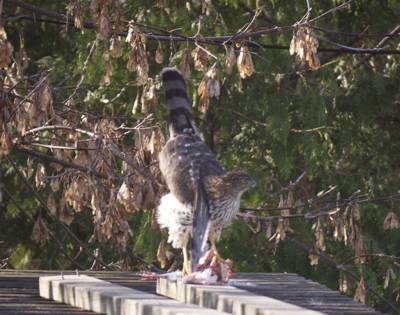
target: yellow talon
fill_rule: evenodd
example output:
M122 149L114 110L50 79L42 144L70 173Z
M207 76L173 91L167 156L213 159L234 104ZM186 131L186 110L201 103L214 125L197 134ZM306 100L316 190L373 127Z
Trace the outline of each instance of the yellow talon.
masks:
M212 259L213 262L217 262L223 258L219 255L219 254L217 250L216 245L214 241L211 241L211 249L213 250L214 254L213 258Z
M182 270L183 276L189 275L191 272L190 264L190 260L188 259L188 255L186 246L185 245L182 249L183 255L183 266Z

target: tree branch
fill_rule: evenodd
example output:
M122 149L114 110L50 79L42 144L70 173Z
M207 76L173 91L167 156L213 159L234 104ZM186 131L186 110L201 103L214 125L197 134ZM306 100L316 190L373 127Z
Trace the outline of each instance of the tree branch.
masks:
M51 130L65 130L77 132L85 134L91 137L97 136L96 135L96 133L82 129L68 126L60 125L48 125L46 126L42 126L35 128L29 130L24 133L24 136L32 134L37 132Z
M259 37L266 34L281 33L291 31L296 27L310 25L308 24L316 21L324 16L340 9L349 4L352 0L346 2L325 12L319 16L309 21L287 26L278 26L271 28L262 28L258 30L250 32L246 32L238 34L218 36L207 36L202 38L178 34L164 30L169 35L162 35L150 33L143 33L148 40L165 41L169 42L174 41L194 42L200 44L222 45L230 41L234 38L236 40L247 40ZM43 9L20 0L14 0L13 3L17 6L43 16L49 17L53 20L46 20L42 19L43 22L49 23L73 25L73 17ZM343 48L319 48L318 51L323 52L331 52L357 54L368 54L372 55L381 54L400 54L400 50L370 49L359 49L350 47L353 49ZM257 44L248 44L254 48L261 47L269 49L279 49L288 50L289 46ZM86 22L82 23L84 28L92 29L96 28L92 22ZM20 16L21 19L36 21L38 17ZM126 37L127 32L112 32L113 35L122 36ZM139 26L153 28L155 28L150 26L137 24ZM7 21L7 15L1 18ZM14 17L10 16L8 17L12 19Z
M7 161L11 164L18 175L19 176L20 176L24 183L29 189L33 194L37 201L41 204L43 208L47 210L47 214L48 213L52 212L48 209L47 205L36 190L34 189L25 176L19 169L17 165L7 156L6 157ZM109 270L111 270L111 268L105 263L93 254L81 240L63 223L51 217L54 221L55 222L63 228L71 237L71 238L83 248L87 254L93 258L97 259L98 262L104 267Z
M120 177L115 177L100 173L94 170L89 169L83 166L70 162L58 159L52 156L36 151L27 149L17 145L13 146L13 150L35 157L39 159L45 160L51 162L56 163L63 166L81 171L87 174L91 174L99 178L109 180L113 180L122 183L123 179Z

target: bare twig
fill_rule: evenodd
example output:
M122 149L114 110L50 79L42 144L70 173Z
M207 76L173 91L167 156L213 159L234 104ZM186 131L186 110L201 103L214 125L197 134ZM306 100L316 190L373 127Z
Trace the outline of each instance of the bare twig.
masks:
M336 7L332 8L316 17L310 20L311 23L316 21L332 13L342 9L347 6L350 5L353 0L349 0L345 2Z
M265 217L251 214L247 213L239 213L238 216L240 218L253 220L261 222L269 222L276 221L284 219L300 218L311 219L315 219L316 217L332 215L336 214L340 209L340 208L329 206L326 207L317 211L304 213L284 215L275 216L271 216Z
M29 182L25 176L19 169L17 165L7 156L6 157L7 161L10 163L18 175L23 181L24 183L27 187L33 194L35 198L48 213L52 212L48 209L47 205L36 190L33 187ZM94 255L80 239L63 223L59 221L54 219L54 223L55 222L63 228L71 238L83 248L88 255L94 258L96 258ZM107 269L110 269L107 264L98 258L97 257L98 262L104 267Z
M230 42L232 42L240 35L245 33L249 30L256 20L262 11L261 9L260 9L256 11L251 21L246 25L241 28L237 33L233 35L228 39L223 42L223 45L225 45Z
M120 177L114 178L108 175L100 173L94 170L86 168L86 167L69 162L68 161L60 160L52 156L39 152L32 150L27 149L17 145L13 147L13 150L23 153L27 155L35 157L40 159L43 160L58 164L63 166L81 171L87 174L91 174L99 178L109 180L113 180L117 182L121 182L124 180Z
M195 45L199 48L205 52L210 56L216 60L218 60L218 57L216 56L204 47L199 44L200 43L195 42Z
M49 74L52 69L48 69L46 73L29 93L21 100L20 100L16 106L16 107L13 112L9 115L8 120L7 122L11 121L11 120L17 112L22 104L30 98L41 86L43 82L47 79Z
M97 135L93 132L78 128L68 126L58 125L49 125L47 126L42 126L35 128L29 130L25 132L24 136L32 134L37 132L51 130L65 130L77 132L85 134L91 137L93 137Z
M332 258L324 254L319 251L315 251L313 247L305 244L292 237L287 237L286 239L297 247L303 251L308 254L311 251L319 257L325 262L332 267L347 274L349 276L357 281L360 281L360 277L355 273L347 269L341 264L336 263ZM366 283L365 286L368 291L389 306L393 310L397 313L400 313L400 309L390 301L380 294L378 292L376 289Z
M290 129L291 132L296 133L306 133L320 131L320 130L333 129L333 127L325 126L319 126L321 127L317 127L308 129L298 129L294 128Z
M353 204L358 203L358 204L367 203L378 203L392 201L390 202L396 201L400 201L400 194L391 195L373 198L358 196L341 200L338 204L336 200L330 200L320 206L319 211L328 209L336 207L343 207L349 204ZM326 191L321 195L307 201L307 203L302 203L295 206L289 207L262 207L254 208L244 207L240 210L247 211L274 211L291 210L295 210L303 208L307 206L309 207L315 204L317 200L328 194L332 192L336 189L336 186L332 186Z
M42 147L52 149L72 150L77 151L82 150L86 151L95 150L97 149L85 148L81 148L74 146L73 147L69 146L63 146L47 144L36 142L21 142L21 145L30 145L38 147Z
M202 37L202 38L177 34L163 30L170 35L160 35L152 33L143 33L150 40L174 42L176 41L195 42L199 44L203 44L222 45L234 37L234 40L249 39L269 34L286 32L291 31L296 27L314 22L325 16L343 8L352 2L352 0L350 0L342 4L327 11L308 22L293 25L269 28L264 28L254 31L231 35ZM49 17L53 20L44 21L50 23L64 24L66 23L73 24L73 19L64 15L42 9L33 5L28 4L23 1L15 0L14 4L40 15ZM319 51L359 54L400 54L400 50L367 50L363 51L355 50L350 50L346 48L324 48L320 47ZM257 43L257 45L251 45L257 47L261 46L265 48L276 49L288 49L288 46L272 45L262 45ZM84 22L84 28L94 29L95 27L92 22ZM126 36L128 32L114 32L113 35ZM29 19L33 21L37 21L37 17L26 17L25 15L24 19Z
M82 270L84 269L76 260L67 253L66 249L62 243L50 229L45 225L44 226L46 230L46 231L50 236L57 244L60 249L64 254L68 260L69 260L77 267ZM17 208L19 212L24 214L25 218L33 224L34 222L32 218L28 215L26 210L19 204L8 190L4 187L2 189Z
M395 261L399 261L400 263L400 257L392 256L394 255L389 255L381 253L372 253L368 254L365 254L351 257L343 261L340 265L344 266L345 265L350 262L360 258L367 257L374 257L383 258Z
M81 75L79 80L74 90L63 102L64 103L66 103L74 97L79 89L85 78L87 73L86 70L90 60L91 56L92 56L96 46L97 46L98 40L96 40L98 39L94 40L91 46L88 54L84 63L81 71Z
M219 110L232 113L258 125L262 126L267 127L267 124L256 120L243 114L243 113L236 111L232 109L226 108L222 108L222 106Z

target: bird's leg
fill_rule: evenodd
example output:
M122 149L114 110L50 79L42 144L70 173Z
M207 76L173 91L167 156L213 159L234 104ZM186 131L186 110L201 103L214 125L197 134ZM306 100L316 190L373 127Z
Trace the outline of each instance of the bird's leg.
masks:
M187 248L186 245L182 248L183 258L183 271L182 271L184 276L187 275L189 275L191 273L190 262L188 256Z
M214 255L213 260L216 261L220 260L221 257L220 256L217 250L216 244L216 240L214 239L210 239L211 247L212 251L213 249Z

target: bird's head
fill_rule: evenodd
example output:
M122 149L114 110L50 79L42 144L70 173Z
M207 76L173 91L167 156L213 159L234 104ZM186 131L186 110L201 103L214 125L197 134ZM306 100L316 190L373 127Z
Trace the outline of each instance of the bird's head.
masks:
M256 183L245 171L241 170L235 170L225 173L224 175L224 182L229 184L237 193L242 193L246 191L251 188L254 188L256 185Z

